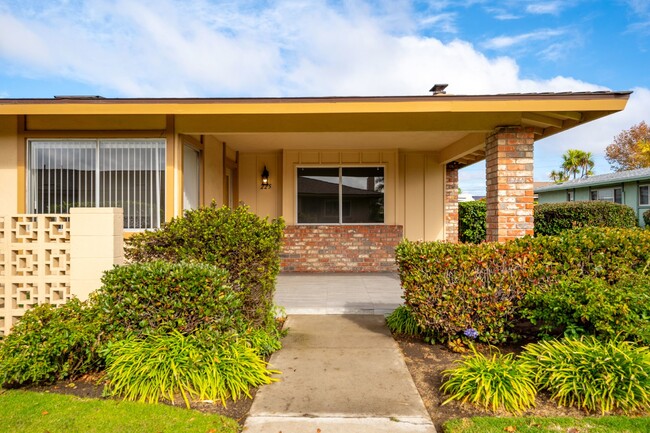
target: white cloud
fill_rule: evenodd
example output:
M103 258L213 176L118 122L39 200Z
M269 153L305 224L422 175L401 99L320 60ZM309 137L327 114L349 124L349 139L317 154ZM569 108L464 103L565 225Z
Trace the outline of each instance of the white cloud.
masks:
M106 96L280 96L423 94L436 82L449 82L449 93L459 94L603 90L602 86L563 76L540 79L522 78L516 61L512 57L487 56L471 43L458 39L447 42L420 34L423 25L434 26L453 22L443 9L431 9L422 22L409 2L382 2L377 10L366 3L341 1L334 3L323 0L288 0L273 2L242 1L238 2L198 0L191 2L176 0L88 0L73 2L49 2L47 11L23 7L23 2L7 3L0 7L0 60L17 74L33 77L65 79L84 83ZM626 111L540 142L537 147L536 163L541 167L557 165L561 153L572 146L590 150L601 158L612 137L650 113L650 90L637 89ZM568 29L547 29L489 41L491 47L518 47L532 42L545 43ZM548 44L546 56L552 56L560 47ZM81 4L71 14L70 4ZM605 165L596 167L601 172L608 169ZM480 181L475 188L484 188Z
M457 15L454 13L448 12L450 13L443 13L429 16L423 19L419 23L421 28L430 29L434 29L441 32L452 33L457 33L456 20Z
M512 36L500 36L488 40L482 45L486 48L491 49L505 49L516 45L520 45L535 41L546 40L564 35L567 31L559 29L545 29L537 31Z
M546 2L535 2L530 4L526 6L526 12L533 14L558 14L563 7L563 3L560 1L550 1Z

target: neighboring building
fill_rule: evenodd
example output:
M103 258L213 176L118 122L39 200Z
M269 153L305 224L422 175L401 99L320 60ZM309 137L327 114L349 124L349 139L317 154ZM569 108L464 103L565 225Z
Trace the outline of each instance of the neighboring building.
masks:
M640 226L644 226L643 213L650 209L650 168L631 170L586 177L536 189L535 191L539 196L539 203L551 203L573 201L603 200L627 205L636 211Z
M619 111L625 108L630 92L541 93L537 94L400 96L390 97L115 99L96 97L57 97L53 99L0 99L0 215L32 213L65 213L71 207L116 207L124 209L123 225L126 232L154 228L186 210L211 203L234 206L243 201L259 216L283 217L287 224L282 269L297 271L377 271L394 269L394 247L401 238L458 241L458 169L486 158L487 240L504 241L533 232L533 142Z
M458 196L458 202L464 202L473 201L475 200L473 196L469 193L460 193Z

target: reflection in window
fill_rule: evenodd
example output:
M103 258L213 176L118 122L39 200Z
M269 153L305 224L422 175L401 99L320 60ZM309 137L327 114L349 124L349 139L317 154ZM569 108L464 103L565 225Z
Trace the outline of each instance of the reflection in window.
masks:
M384 167L359 167L325 168L316 168L299 168L297 181L298 215L298 223L342 224L367 223L384 223Z
M650 186L646 185L639 187L639 204L642 205L650 205Z

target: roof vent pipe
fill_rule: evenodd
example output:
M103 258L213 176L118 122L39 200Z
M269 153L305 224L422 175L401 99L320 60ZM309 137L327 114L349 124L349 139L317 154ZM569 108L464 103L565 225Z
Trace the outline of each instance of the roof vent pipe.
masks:
M434 96L446 94L445 90L448 86L448 84L434 84L434 86L429 90Z

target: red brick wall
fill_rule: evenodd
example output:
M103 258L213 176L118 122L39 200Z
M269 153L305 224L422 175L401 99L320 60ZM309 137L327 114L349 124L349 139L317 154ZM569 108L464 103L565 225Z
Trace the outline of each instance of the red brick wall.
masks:
M281 255L281 269L285 272L373 272L396 271L394 249L403 238L403 226L394 225L294 225L286 227L285 232L283 251Z
M487 137L486 142L487 222L486 227L487 240L502 242L521 237L527 234L533 234L533 208L534 204L533 189L533 157L534 133L532 128L517 128L513 127L499 129Z
M445 240L449 242L458 243L459 217L458 212L458 175L459 165L452 163L448 163L445 168L446 172L445 181Z

